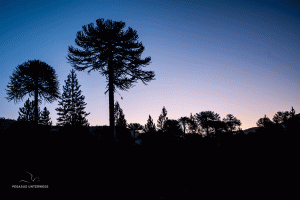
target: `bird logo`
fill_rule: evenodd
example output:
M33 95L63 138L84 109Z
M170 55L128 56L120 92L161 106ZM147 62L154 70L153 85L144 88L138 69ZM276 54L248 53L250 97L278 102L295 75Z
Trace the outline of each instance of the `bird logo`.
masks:
M30 181L22 180L18 181L21 182L30 183L34 183L35 181L40 182L40 181L39 177L37 177L33 178L33 175L30 173L26 171L25 172L29 174L30 174L31 178L30 177Z

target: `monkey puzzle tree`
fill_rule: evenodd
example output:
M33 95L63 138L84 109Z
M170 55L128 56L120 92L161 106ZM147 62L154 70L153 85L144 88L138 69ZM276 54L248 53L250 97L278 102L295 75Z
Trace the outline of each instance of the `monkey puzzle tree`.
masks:
M110 129L112 134L115 134L114 129L114 93L117 88L121 90L127 90L134 86L133 84L140 80L146 85L149 81L153 80L155 75L153 71L143 71L142 68L150 64L151 58L147 56L145 59L141 59L141 55L145 49L142 43L137 40L138 38L137 32L129 27L124 31L125 23L121 21L119 22L110 20L98 19L95 27L93 23L83 26L83 31L78 31L76 36L75 43L81 48L74 48L73 46L69 46L69 53L67 58L68 60L76 70L82 71L89 68L88 74L91 70L96 70L106 77L108 83L106 93L109 92L109 113Z
M35 117L34 121L37 125L39 119L38 114L38 103L39 99L43 99L47 102L51 103L59 97L59 90L57 76L54 69L50 66L44 62L37 60L30 60L25 62L17 67L14 71L12 76L10 76L10 81L8 85L6 90L8 97L5 98L9 101L14 100L15 103L23 99L23 97L28 93L30 97L34 96L35 107L34 112Z

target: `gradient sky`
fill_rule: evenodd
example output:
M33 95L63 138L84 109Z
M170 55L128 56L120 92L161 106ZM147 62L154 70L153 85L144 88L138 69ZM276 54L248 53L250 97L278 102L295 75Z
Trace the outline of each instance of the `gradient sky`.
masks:
M292 105L298 114L300 110L300 5L291 1L199 1L153 1L98 1L80 0L76 1L52 0L31 1L4 0L0 2L0 108L0 117L17 119L19 107L23 107L28 95L19 103L9 102L5 99L7 95L5 90L13 71L18 65L30 60L37 59L47 63L55 69L60 83L60 93L72 66L67 62L68 46L75 45L76 32L82 30L83 25L94 23L100 18L123 21L137 32L145 48L142 57L152 56L152 63L144 69L155 71L156 77L147 86L140 82L128 91L119 91L120 95L116 93L115 98L123 109L127 122L145 124L150 113L156 125L163 106L167 109L169 119L176 119L203 111L211 110L219 114L223 118L228 114L232 114L242 121L242 129L256 126L257 120L265 115L271 119L276 112L290 110ZM108 94L104 95L107 80L97 72L76 72L87 105L86 111L91 113L87 118L91 125L109 125ZM56 124L58 100L51 104L43 102L40 108L47 107L54 125Z

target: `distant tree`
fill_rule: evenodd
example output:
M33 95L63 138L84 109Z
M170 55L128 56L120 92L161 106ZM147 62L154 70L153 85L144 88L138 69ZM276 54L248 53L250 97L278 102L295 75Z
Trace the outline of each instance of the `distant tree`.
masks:
M125 116L122 109L120 107L119 103L116 101L114 109L115 115L115 126L118 127L125 128L127 127L127 123L125 117Z
M259 119L256 124L258 124L256 125L260 128L266 128L264 129L270 128L273 124L273 123L267 116L266 118L266 114L264 117Z
M145 49L141 42L137 42L138 36L136 31L129 27L124 32L125 23L121 21L119 22L110 20L98 19L96 22L96 26L92 23L82 27L83 31L78 32L75 40L76 44L82 49L74 48L73 46L69 46L68 60L76 70L81 71L90 68L89 72L93 70L100 71L100 74L105 76L107 80L107 90L105 93L109 92L109 116L111 133L115 135L114 126L115 122L114 115L114 93L117 88L121 90L127 90L134 86L134 85L139 79L146 85L149 81L154 80L155 75L153 71L143 71L141 67L144 67L150 64L151 58L147 56L145 59L141 59L141 55Z
M191 114L193 113L191 113L188 123L188 128L190 133L197 133L198 131L198 125L196 121L194 116Z
M169 119L165 121L163 129L173 137L177 135L182 135L182 133L183 133L181 129L180 124L177 120Z
M130 123L129 125L128 123L128 128L133 130L134 132L134 139L135 137L136 130L143 130L144 128L141 124L137 123Z
M209 136L211 135L209 129L213 127L210 126L212 120L213 121L220 121L220 117L219 114L215 113L212 111L202 111L204 112L196 113L195 118L196 120L202 128L206 130L206 135Z
M290 116L290 113L287 111L283 112L279 111L274 115L273 120L273 122L277 124L282 124L286 123Z
M49 115L50 115L50 113L45 106L44 109L41 113L40 119L39 122L40 124L45 125L51 126L52 125L52 121L50 121L51 119Z
M160 130L164 131L164 129L163 129L165 121L166 121L169 119L165 116L167 116L167 111L164 106L162 109L162 112L159 117L157 121L157 126L158 130Z
M29 98L28 98L24 104L24 107L20 108L19 109L19 113L18 111L19 115L17 121L25 121L34 122L35 117L34 110L34 105L35 105L34 101L30 101ZM38 112L40 116L40 110L38 106ZM40 118L40 117L41 116L37 117Z
M63 93L58 103L59 107L55 109L59 113L56 113L60 116L57 118L57 125L61 126L64 125L73 125L88 126L88 120L85 118L91 113L87 113L83 110L86 108L86 104L84 101L85 97L81 94L80 86L74 69L73 71L73 68L65 81L65 86L63 86Z
M178 119L178 122L181 124L183 131L184 136L186 132L186 127L187 127L190 120L188 117L182 117Z
M129 124L128 125L129 130L130 129L137 130L142 130L144 128L141 124L137 123L131 123Z
M149 114L149 117L146 124L145 124L144 128L144 132L147 133L152 133L156 132L156 127L154 123L153 124L153 120Z
M241 125L241 121L239 120L231 114L229 114L226 116L227 117L223 119L223 122L225 122L227 129L231 132L237 130Z
M37 125L39 116L38 109L38 103L39 99L43 99L48 102L52 102L58 98L59 98L59 90L57 76L54 69L50 66L44 62L37 60L30 60L18 66L14 71L12 76L10 76L10 81L8 85L6 90L8 97L5 98L9 101L14 100L14 102L18 102L18 101L23 99L23 97L28 93L30 97L34 96L35 107L34 112L34 121Z

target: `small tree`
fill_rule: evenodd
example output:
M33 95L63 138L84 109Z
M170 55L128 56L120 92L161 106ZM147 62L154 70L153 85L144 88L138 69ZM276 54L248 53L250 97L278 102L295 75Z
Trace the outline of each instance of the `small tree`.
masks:
M75 73L75 70L72 69L70 74L68 76L66 81L65 79L65 86L63 86L63 93L61 98L59 101L59 107L55 109L58 113L59 117L57 119L57 125L73 125L88 126L88 120L85 118L91 113L86 113L84 110L86 106L86 104L84 101L85 97L81 94L80 86L78 82L77 77Z
M39 100L41 98L50 103L59 98L59 92L57 76L54 69L50 66L44 62L37 60L31 60L18 66L14 71L12 76L10 76L10 81L8 85L7 84L8 89L6 90L8 97L6 97L9 101L13 100L16 102L23 99L23 97L28 93L30 97L34 95L34 104L35 102L34 109L35 118L34 120L37 125L39 117L38 106Z
M190 120L188 117L180 117L182 118L178 118L180 119L178 120L181 125L182 126L184 135L185 135L186 131L186 127L188 124Z
M130 123L130 125L129 123L127 127L130 129L134 130L134 139L135 137L135 131L138 130L143 130L144 128L141 124L137 123Z
M194 115L193 117L192 112L188 121L188 128L190 133L197 133L198 131L198 125L196 121Z
M51 119L49 115L50 115L50 113L45 106L44 109L41 113L40 119L39 123L43 125L47 125L50 126L52 125L52 121L50 121Z
M164 129L166 133L172 137L174 137L178 135L182 135L182 130L181 130L179 122L177 120L169 119L165 121L163 129Z
M158 130L162 130L163 131L165 121L169 119L165 116L167 116L167 111L163 105L162 112L159 117L157 121L157 126Z
M229 114L226 116L227 117L223 119L223 122L225 122L227 129L231 132L237 130L241 125L241 121L239 120L231 114Z
M210 136L210 132L209 129L211 128L210 124L212 124L211 121L220 121L220 117L219 114L215 113L212 111L202 111L204 112L196 113L195 118L201 127L206 130L206 135L209 136Z
M156 127L154 123L153 124L153 120L149 114L149 117L146 124L145 124L144 128L144 132L147 133L152 133L156 132Z
M19 109L19 113L18 111L19 115L17 121L25 121L34 122L35 117L35 113L34 112L35 108L34 105L35 105L34 101L30 101L29 98L28 98L24 104L24 107L20 108ZM38 112L40 116L40 114L39 107L38 108ZM40 117L41 116L37 117L40 118Z
M256 124L257 124L258 127L266 129L271 127L273 124L273 123L267 116L266 118L266 114L264 117L259 119Z
M115 126L120 128L124 128L123 129L127 127L127 123L125 117L125 116L122 109L120 107L119 103L116 101L114 109L115 115Z

